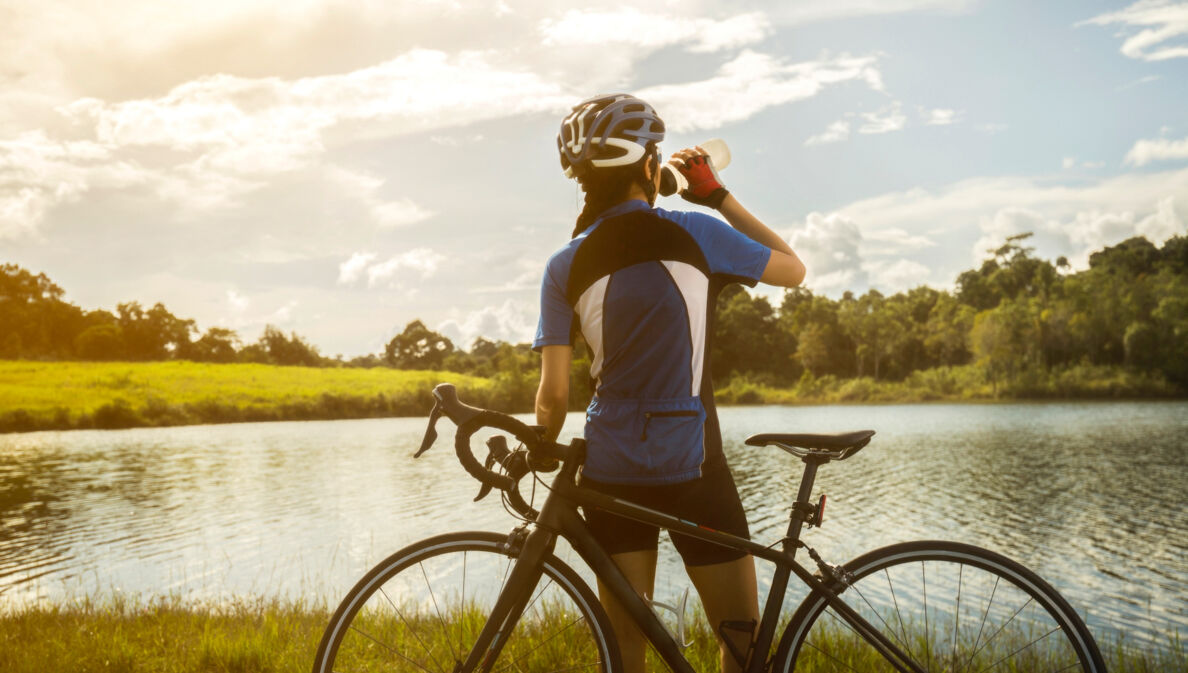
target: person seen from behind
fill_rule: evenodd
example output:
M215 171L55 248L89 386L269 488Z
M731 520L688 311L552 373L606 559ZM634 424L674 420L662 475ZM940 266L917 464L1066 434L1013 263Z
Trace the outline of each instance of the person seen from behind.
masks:
M569 242L549 258L542 284L540 321L533 347L542 353L541 379L536 399L536 418L553 440L559 435L568 407L570 367L575 337L580 332L591 351L590 375L595 393L586 412L587 457L580 476L583 486L740 537L749 537L748 524L725 458L713 398L709 358L714 308L719 291L730 282L794 287L803 281L806 269L787 243L750 212L724 186L708 156L698 148L681 149L668 162L688 179L684 200L715 210L722 219L697 211L665 210L654 206L661 182L664 122L649 104L627 93L593 97L576 105L564 120L557 140L563 170L581 184L586 200ZM746 652L759 616L754 559L750 555L670 532L718 640L722 671L740 670L720 634L725 632L737 650ZM659 528L587 507L584 513L591 531L640 595L653 595ZM627 673L642 673L647 645L643 634L600 581L599 596L614 627Z

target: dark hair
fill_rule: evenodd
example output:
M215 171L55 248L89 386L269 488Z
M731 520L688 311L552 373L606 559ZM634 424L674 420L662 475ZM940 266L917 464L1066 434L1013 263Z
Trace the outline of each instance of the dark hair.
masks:
M654 149L649 148L642 159L633 164L590 171L579 182L585 195L583 209L577 218L571 238L575 238L591 225L598 216L609 208L623 201L632 185L638 183L650 194L653 185L645 179L644 168L649 157L657 157Z

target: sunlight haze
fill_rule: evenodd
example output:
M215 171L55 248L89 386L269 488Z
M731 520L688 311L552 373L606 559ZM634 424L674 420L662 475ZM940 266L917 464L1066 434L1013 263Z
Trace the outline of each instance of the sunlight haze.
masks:
M1037 255L1085 268L1089 252L1141 234L1157 245L1188 230L1188 2L1005 2L949 0L815 0L787 3L636 0L631 3L413 1L351 2L326 0L181 3L0 0L0 259L51 277L79 307L113 310L118 302L164 303L175 315L233 329L250 342L269 324L300 333L327 355L374 353L415 318L466 347L476 335L517 342L530 340L537 324L540 279L548 255L569 240L581 193L561 174L554 140L567 107L598 92L631 91L653 104L668 123L667 153L716 136L729 142L734 161L721 177L739 200L787 238L808 267L807 288L830 296L877 287L886 294L924 284L945 288L1011 234L1033 231ZM677 209L692 207L674 196L657 205Z

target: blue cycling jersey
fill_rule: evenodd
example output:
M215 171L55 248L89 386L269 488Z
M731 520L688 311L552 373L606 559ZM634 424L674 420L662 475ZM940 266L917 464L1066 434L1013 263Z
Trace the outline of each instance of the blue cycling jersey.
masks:
M582 472L596 480L614 483L674 483L699 477L703 465L723 459L707 362L714 307L719 289L731 281L755 285L772 252L718 219L702 213L653 209L641 200L632 200L611 208L549 259L542 283L540 323L533 347L571 344L578 328L592 350L591 378L595 381L595 395L588 406L585 434L588 456Z

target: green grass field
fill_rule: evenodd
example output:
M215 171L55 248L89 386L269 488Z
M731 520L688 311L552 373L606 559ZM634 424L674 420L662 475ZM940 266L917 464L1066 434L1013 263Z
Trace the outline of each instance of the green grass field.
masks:
M63 605L0 609L0 671L7 673L42 673L46 671L69 671L73 673L258 673L309 671L322 633L330 617L329 609L274 601L242 601L214 606L189 606L175 600L163 600L142 605L127 601L103 604L86 601ZM1140 648L1118 643L1100 643L1110 673L1170 673L1188 670L1188 652L1181 641L1172 637L1165 647ZM694 644L685 654L699 671L716 671L717 648L703 620L696 620L691 634ZM807 654L808 660L799 663L798 672L827 669L828 660ZM652 654L649 670L666 670ZM390 654L382 659L390 666L393 660Z
M283 367L254 364L209 364L184 361L129 363L0 361L0 432L42 429L111 428L247 421L325 419L426 415L432 404L430 392L434 385L445 380L456 384L462 394L477 404L499 404L491 398L491 380L450 373L385 369Z
M45 362L0 360L0 432L90 428L106 429L273 420L319 420L426 415L432 404L430 392L435 383L455 382L465 402L507 412L531 412L536 373L487 379L448 372L392 370L388 369L285 367L255 364L213 364L178 361L134 363L126 362ZM1014 399L1158 398L1179 396L1179 392L1162 378L1120 367L1079 367L1020 377L994 388L973 365L916 372L900 383L863 378L806 377L792 387L776 387L739 376L716 389L719 404L789 404L896 403Z

